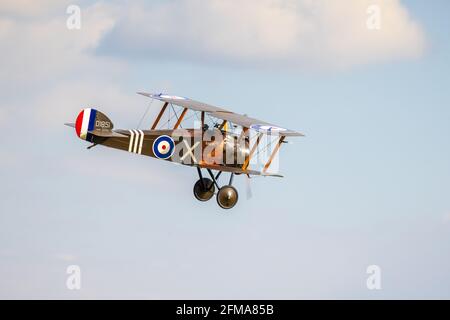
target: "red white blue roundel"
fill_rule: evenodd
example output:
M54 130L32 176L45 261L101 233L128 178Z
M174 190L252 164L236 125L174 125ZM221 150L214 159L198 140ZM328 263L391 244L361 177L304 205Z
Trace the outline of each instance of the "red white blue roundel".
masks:
M167 159L171 157L174 152L175 146L175 144L172 138L166 135L164 135L157 138L156 138L153 144L153 152L156 157L162 159Z
M270 125L253 124L255 125L251 125L250 128L260 132L274 132L281 131L285 131L287 130L283 128Z

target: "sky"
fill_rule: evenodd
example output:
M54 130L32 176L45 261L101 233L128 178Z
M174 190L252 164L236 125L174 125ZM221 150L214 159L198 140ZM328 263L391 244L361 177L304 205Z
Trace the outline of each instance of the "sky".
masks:
M143 2L108 1L4 0L0 4L0 126L2 130L0 158L0 298L7 299L377 299L450 299L450 108L450 58L448 1L348 0L344 6L341 1L282 0L212 1L188 0ZM73 122L81 108L94 107L108 115L117 128L135 128L150 102L136 91L164 92L210 103L303 132L306 137L294 139L280 151L280 170L285 178L252 178L252 197L246 200L244 179L234 179L241 196L235 208L224 212L213 199L203 204L193 198L192 188L197 178L196 170L99 146L90 150L64 122ZM81 269L81 289L69 291L67 268L74 264ZM367 267L379 266L381 288L369 290ZM71 29L72 4L80 8L80 28ZM149 126L158 110L153 105L144 125Z

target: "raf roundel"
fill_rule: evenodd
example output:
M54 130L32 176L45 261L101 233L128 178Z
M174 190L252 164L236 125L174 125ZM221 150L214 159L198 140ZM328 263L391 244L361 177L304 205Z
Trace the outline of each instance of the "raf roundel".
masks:
M253 124L255 125L251 125L250 128L255 130L259 132L275 132L286 131L287 129L282 128L270 125Z
M153 144L153 152L156 157L162 159L167 159L171 157L174 152L175 146L175 144L172 138L166 135L164 135L157 138L156 138Z

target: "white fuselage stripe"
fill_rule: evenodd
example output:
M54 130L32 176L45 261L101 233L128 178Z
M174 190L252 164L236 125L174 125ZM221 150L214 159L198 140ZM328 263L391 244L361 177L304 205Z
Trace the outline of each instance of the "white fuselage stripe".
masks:
M130 134L129 148L128 151L131 152L132 150L133 142L134 138L134 134L133 130L129 130Z
M138 153L141 154L142 150L143 143L144 139L144 134L142 130L139 130L139 131L141 135L141 137L139 145Z
M136 136L134 143L133 153L137 153L137 148L140 137L140 135L138 131L136 130L132 130L135 132Z
M89 123L91 111L91 108L86 108L85 110L84 108L83 119L80 134L80 138L85 140L87 135Z
M128 130L130 133L129 147L128 150L130 152L141 154L143 145L144 137L144 132L141 130L137 130L131 129L133 130Z

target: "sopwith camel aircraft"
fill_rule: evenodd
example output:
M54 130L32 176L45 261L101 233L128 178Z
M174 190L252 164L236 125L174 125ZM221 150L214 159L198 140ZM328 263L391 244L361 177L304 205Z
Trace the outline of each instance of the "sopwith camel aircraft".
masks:
M89 149L97 145L103 145L109 147L197 168L199 178L193 189L195 198L201 201L206 201L210 199L216 194L217 203L221 208L228 209L234 207L238 200L238 192L232 184L234 175L259 176L270 176L281 177L279 173L274 173L269 170L282 144L286 142L286 137L303 136L302 133L284 128L221 108L182 97L163 94L137 93L163 103L160 110L150 128L146 130L136 129L115 129L111 120L104 114L96 109L90 108L83 109L77 117L75 123L65 123L74 128L78 137L92 143ZM219 186L218 180L222 172L230 172L230 178L225 185ZM207 171L209 178L203 177L202 168Z

